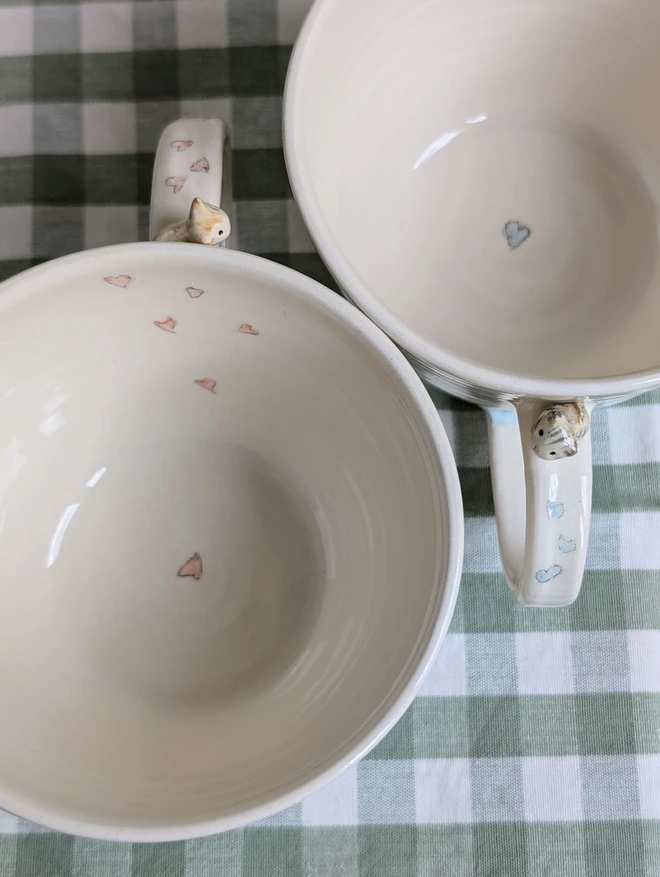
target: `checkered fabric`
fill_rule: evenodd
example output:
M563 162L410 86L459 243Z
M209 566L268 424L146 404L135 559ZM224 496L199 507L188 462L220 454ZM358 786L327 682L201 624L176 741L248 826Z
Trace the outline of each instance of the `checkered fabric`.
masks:
M362 762L329 787L282 814L242 830L195 841L139 845L94 842L48 832L8 815L0 815L0 877L446 877L658 877L660 873L660 393L595 413L594 515L587 573L579 600L570 609L524 610L512 600L500 571L488 469L485 421L481 411L437 394L436 402L455 449L466 511L466 557L462 588L451 630L420 696L390 735ZM81 3L0 1L0 278L35 264L80 249L146 237L152 158L161 128L181 115L220 116L232 124L240 248L275 259L332 284L306 235L291 196L282 156L280 122L284 78L291 47L310 0L93 0Z

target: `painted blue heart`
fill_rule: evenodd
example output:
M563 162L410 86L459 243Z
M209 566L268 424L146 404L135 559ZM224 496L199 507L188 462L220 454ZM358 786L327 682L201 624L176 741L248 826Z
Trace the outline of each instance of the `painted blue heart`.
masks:
M531 229L528 227L519 223L518 221L513 220L506 223L504 227L504 234L510 249L514 250L521 246L531 235Z
M563 503L548 501L546 505L546 508L549 519L557 519L562 517L564 513L564 507Z
M562 553L568 553L572 552L576 550L576 544L575 540L567 539L560 534L558 542L559 551Z
M555 564L548 569L542 569L537 572L535 577L539 583L546 583L561 574L563 568L559 565Z

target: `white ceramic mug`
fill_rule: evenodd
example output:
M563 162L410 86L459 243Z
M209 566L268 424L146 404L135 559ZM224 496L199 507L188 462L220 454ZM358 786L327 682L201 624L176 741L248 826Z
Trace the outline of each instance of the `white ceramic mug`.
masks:
M650 0L614 0L608 4L538 0L471 0L458 4L445 0L362 0L317 0L298 40L289 70L285 99L285 151L293 191L315 244L345 293L405 351L427 382L488 410L492 477L503 568L519 602L539 606L561 606L576 599L583 575L589 530L592 476L589 419L593 405L616 401L660 385L660 264L658 260L660 185L660 118L655 111L660 81L660 7Z
M460 490L448 440L420 380L390 340L359 311L305 276L263 259L215 246L145 241L66 256L13 278L0 286L0 582L0 807L58 830L114 840L172 840L237 827L299 801L367 752L398 719L418 689L449 624L459 584L463 532ZM151 237L225 242L228 216L204 205L187 220L194 195L216 205L228 186L226 125L212 120L182 120L166 129L154 166Z

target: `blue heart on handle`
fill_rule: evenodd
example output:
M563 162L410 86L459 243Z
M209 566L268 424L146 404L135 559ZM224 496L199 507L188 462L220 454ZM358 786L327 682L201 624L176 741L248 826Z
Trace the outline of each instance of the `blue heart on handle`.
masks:
M564 513L564 507L563 503L559 503L551 501L547 501L546 508L549 519L557 519L562 517Z
M513 220L506 223L504 227L504 234L510 249L514 250L521 246L530 236L531 232L530 228L519 223L518 221Z
M562 571L562 567L556 564L547 569L542 569L537 572L535 577L539 583L546 583L559 575Z
M558 542L559 551L562 553L568 553L572 552L576 550L576 544L575 540L566 539L564 536L560 535Z

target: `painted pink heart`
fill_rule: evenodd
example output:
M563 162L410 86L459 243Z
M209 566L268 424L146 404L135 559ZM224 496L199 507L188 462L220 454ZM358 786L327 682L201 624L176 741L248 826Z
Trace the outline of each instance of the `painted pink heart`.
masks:
M204 294L205 290L191 286L186 287L186 291L190 297L194 299L199 297Z
M216 381L212 379L208 378L202 379L195 379L195 383L201 387L214 393L215 393Z
M134 278L130 276L125 274L118 276L109 276L104 278L105 282L111 285L122 288L126 288Z
M191 577L198 581L201 579L203 572L202 561L199 554L195 553L186 561L178 571L178 577Z
M186 181L187 177L181 176L176 177L168 177L165 182L166 186L167 186L173 189L174 194L177 194L183 187Z
M196 173L204 172L207 173L209 172L210 166L208 161L206 157L202 157L190 166L190 170Z
M193 140L176 140L171 143L171 148L175 149L178 152L182 152L188 149L193 144Z
M257 336L259 335L259 331L254 328L251 324L244 323L239 326L238 331L242 333Z
M176 320L169 315L165 320L161 321L155 320L154 325L163 330L171 333L175 333L175 328L177 324Z

